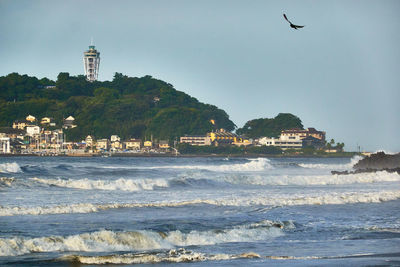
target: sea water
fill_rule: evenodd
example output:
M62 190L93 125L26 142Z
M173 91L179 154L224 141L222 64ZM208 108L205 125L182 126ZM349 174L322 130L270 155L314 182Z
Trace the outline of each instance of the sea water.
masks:
M276 265L280 266L357 265L400 265L400 174L382 172L344 175L332 175L331 170L349 170L360 158L273 158L163 157L101 158L35 157L0 157L0 265L25 266L70 266L110 264L134 265L138 264L208 266L255 266Z

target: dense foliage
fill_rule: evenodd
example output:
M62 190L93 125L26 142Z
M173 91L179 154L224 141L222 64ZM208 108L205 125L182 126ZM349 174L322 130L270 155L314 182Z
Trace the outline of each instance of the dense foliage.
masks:
M276 117L271 119L269 118L263 118L251 120L247 122L242 128L237 129L236 133L240 135L245 135L251 138L265 137L279 137L282 130L295 128L304 129L301 120L296 116L289 113L279 113Z
M12 73L6 76L0 77L0 126L10 126L14 120L23 120L29 113L39 119L46 116L54 118L58 126L62 125L63 119L71 115L75 118L78 127L67 131L67 139L78 141L90 134L98 138L105 138L117 133L122 139L133 138L149 139L149 138L173 140L178 137L185 134L204 134L216 128L224 128L230 132L236 127L225 112L215 106L201 103L196 99L182 92L175 90L171 84L146 76L139 78L128 77L117 72L112 81L97 82L88 82L83 75L71 76L67 73L59 73L56 83L46 78L40 80L34 77ZM210 123L211 118L215 121L216 125Z

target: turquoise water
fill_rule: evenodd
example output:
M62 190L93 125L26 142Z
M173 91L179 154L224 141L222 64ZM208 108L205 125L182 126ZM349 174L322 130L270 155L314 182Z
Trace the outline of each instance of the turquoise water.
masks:
M359 158L285 158L281 159L211 158L117 158L8 157L0 159L0 265L29 266L71 266L107 264L138 265L136 264L208 266L278 265L289 266L348 265L400 265L400 175L382 172L341 176L329 174L331 170L348 170Z

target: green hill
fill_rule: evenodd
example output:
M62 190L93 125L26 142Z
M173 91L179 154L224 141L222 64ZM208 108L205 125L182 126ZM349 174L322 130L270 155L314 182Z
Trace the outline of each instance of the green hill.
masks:
M176 138L185 134L204 134L215 128L224 128L229 131L234 130L236 126L229 118L226 112L212 105L201 103L196 99L182 92L175 90L171 84L146 76L140 78L134 77L128 77L117 72L112 81L96 82L88 83L83 75L71 76L67 73L60 73L55 82L46 78L40 79L16 73L12 73L6 76L0 77L0 126L10 126L14 120L23 120L29 113L39 119L46 116L54 118L59 128L64 118L71 115L76 119L77 128L67 130L67 140L81 141L88 133L98 138L105 138L117 133L123 139L132 138L149 138L174 140ZM216 124L212 124L209 120L214 120Z
M263 118L251 120L247 122L243 127L236 130L236 134L245 135L251 138L256 138L264 136L271 137L279 137L281 131L288 129L295 128L304 129L301 120L296 116L289 113L280 113L274 118Z

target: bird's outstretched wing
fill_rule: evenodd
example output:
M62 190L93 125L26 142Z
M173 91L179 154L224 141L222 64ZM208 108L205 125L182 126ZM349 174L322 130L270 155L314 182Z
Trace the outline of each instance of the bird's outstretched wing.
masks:
M287 21L291 24L292 24L288 19L286 15L287 14L283 14L284 17L286 21Z
M296 29L300 28L302 28L305 26L295 25L290 21L288 19L286 15L287 14L283 14L283 16L285 19L285 20L289 22L291 28L298 30Z

